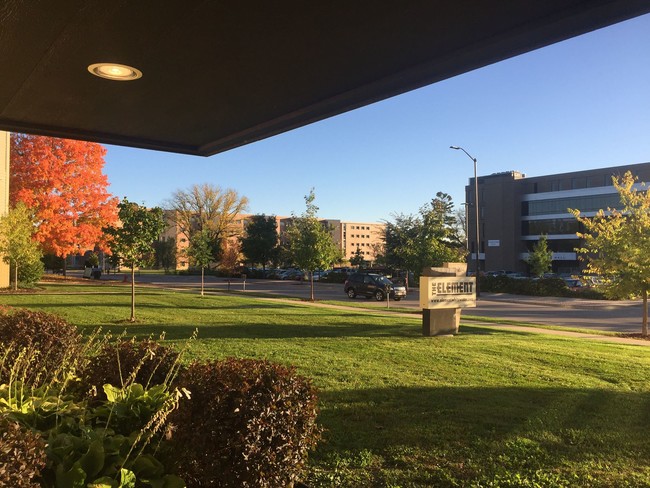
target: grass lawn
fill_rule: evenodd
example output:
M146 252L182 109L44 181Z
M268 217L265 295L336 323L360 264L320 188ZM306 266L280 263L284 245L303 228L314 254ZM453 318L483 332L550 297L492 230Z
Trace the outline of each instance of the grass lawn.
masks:
M320 423L325 429L324 439L310 461L308 482L313 486L372 487L633 487L650 486L650 380L644 374L650 367L650 348L501 330L496 327L462 324L458 337L421 338L419 318L405 318L364 311L341 311L224 294L207 296L145 288L137 289L136 325L123 322L129 317L130 289L124 286L48 285L43 293L0 296L0 305L11 305L57 313L83 328L96 327L142 335L166 333L166 341L178 344L186 340L197 327L200 338L191 345L192 358L253 357L296 365L300 373L313 379L320 392Z

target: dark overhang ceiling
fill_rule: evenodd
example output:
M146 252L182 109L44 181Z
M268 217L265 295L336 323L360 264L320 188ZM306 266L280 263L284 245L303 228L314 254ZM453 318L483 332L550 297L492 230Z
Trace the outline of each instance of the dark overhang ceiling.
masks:
M343 0L305 1L78 0L52 1L3 0L0 6L0 129L26 132L192 154L209 155L255 141L577 35L649 12L649 0L434 0L412 1ZM132 65L144 73L140 80L116 83L89 75L86 67L99 61Z

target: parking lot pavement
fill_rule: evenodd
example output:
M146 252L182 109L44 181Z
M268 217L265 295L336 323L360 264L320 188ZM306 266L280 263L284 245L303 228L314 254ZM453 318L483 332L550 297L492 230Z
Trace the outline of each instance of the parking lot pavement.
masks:
M641 328L642 306L640 301L621 301L589 300L577 298L537 297L504 294L482 293L475 308L463 309L463 315L486 317L545 325L562 326L625 333L638 333ZM239 278L227 278L208 276L205 282L206 291L215 290L229 290L250 293L258 293L270 296L310 299L310 284L306 282L273 280L243 280ZM343 284L334 284L315 282L315 298L320 301L333 300L358 305L361 301L366 306L374 308L404 308L419 311L419 289L410 288L406 299L400 301L378 302L373 299L362 298L348 299L343 290ZM157 286L181 289L198 289L200 285L200 278L196 276L186 276L151 274L143 273L135 278L138 283L146 283ZM123 274L110 275L110 279L123 280Z
M616 301L561 297L545 297L518 295L501 293L481 293L481 300L514 303L526 303L531 305L535 305L566 308L611 310L623 307L636 307L640 306L640 300L624 300Z

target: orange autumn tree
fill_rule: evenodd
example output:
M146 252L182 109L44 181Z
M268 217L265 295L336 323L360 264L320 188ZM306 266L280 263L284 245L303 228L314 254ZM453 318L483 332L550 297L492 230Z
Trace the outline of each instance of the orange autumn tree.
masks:
M11 134L10 174L10 199L12 206L21 201L34 212L36 225L35 239L41 243L45 252L64 258L96 247L105 248L102 228L117 222L117 199L107 192L108 180L103 171L106 148L96 143L22 134Z

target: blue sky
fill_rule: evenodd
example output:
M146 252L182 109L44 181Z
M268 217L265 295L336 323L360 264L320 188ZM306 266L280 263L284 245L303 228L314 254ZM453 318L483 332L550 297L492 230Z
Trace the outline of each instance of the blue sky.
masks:
M464 187L473 173L472 161L459 151L450 150L449 145L460 145L478 159L478 175L514 170L533 176L650 161L650 14L517 57L478 70L237 149L207 158L109 146L105 169L112 194L152 206L162 206L175 190L206 182L233 189L250 198L249 212L283 215L304 211L304 196L314 187L320 217L353 221L388 221L394 213L414 214L440 190L449 193L458 207L464 200Z

